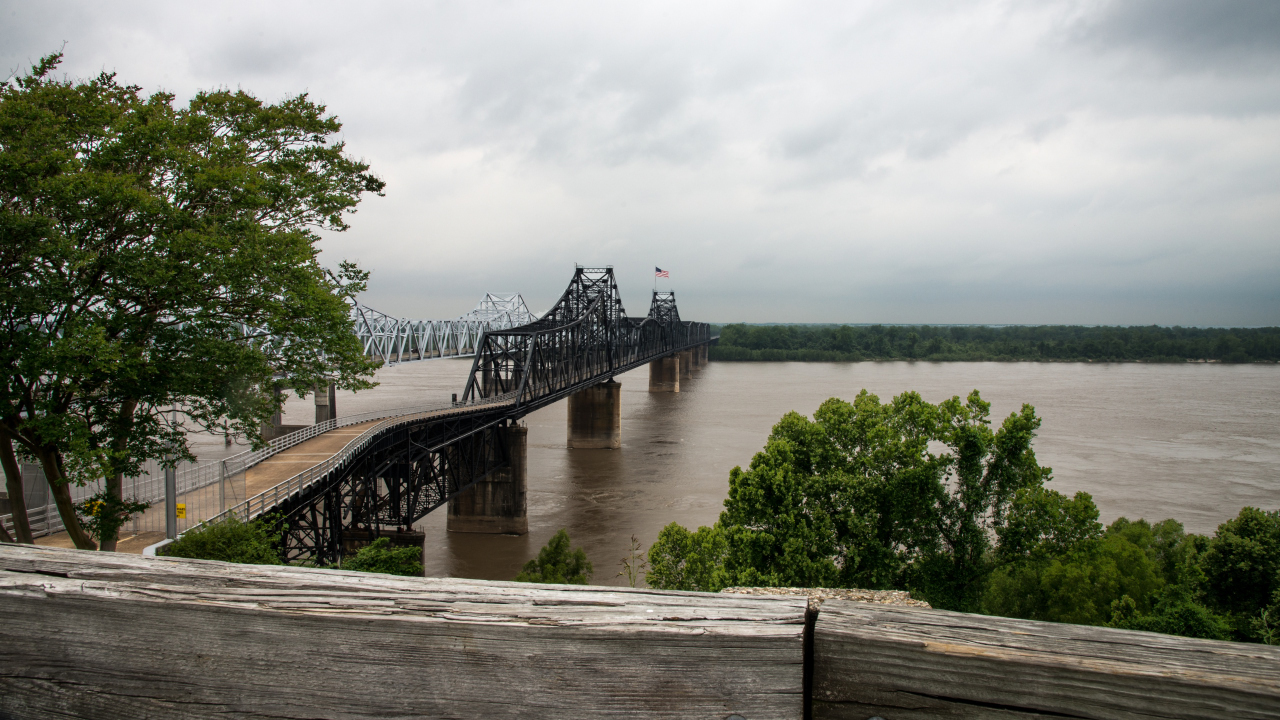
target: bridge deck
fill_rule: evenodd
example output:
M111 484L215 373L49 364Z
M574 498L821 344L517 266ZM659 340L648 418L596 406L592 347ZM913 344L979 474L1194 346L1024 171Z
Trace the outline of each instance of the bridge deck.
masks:
M246 470L245 477L245 492L247 497L252 497L281 483L303 471L320 464L342 450L346 444L380 421L375 420L332 430L279 453Z

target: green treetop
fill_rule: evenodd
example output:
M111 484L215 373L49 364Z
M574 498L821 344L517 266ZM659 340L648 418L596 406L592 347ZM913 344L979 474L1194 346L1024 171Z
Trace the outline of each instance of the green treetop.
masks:
M514 580L522 582L530 582L586 585L591 580L593 568L584 551L580 548L571 549L569 536L566 530L562 527L540 551L538 556L528 561Z
M0 393L0 455L13 492L16 452L40 462L69 533L79 548L95 545L77 520L67 484L105 478L108 492L119 499L122 477L138 472L142 462L171 454L189 460L184 431L217 428L257 439L257 428L279 408L275 382L299 391L332 381L347 389L367 388L372 370L350 328L344 295L362 290L367 275L346 262L332 275L318 261L317 230L341 231L363 193L381 193L384 184L332 139L342 125L303 94L269 105L242 91L201 91L184 107L175 107L171 93L142 94L139 87L119 85L112 73L81 81L53 77L61 55L47 56L25 76L0 86L0 237L0 361L7 371ZM105 548L114 547L114 531L101 539ZM167 411L179 408L176 423Z

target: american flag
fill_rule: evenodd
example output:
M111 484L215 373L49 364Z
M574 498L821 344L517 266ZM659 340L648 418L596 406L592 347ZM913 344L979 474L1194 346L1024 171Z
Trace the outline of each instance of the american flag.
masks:
M655 277L660 278L669 278L669 272L661 269L662 268L655 267Z

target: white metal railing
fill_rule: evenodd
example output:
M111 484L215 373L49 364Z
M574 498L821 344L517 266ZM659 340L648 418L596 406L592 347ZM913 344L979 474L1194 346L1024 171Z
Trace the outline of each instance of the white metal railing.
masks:
M61 516L45 484L44 474L38 464L20 463L24 485L27 490L27 515L33 536L38 537L56 533L65 529ZM144 463L140 473L136 476L124 478L123 490L126 497L150 503L164 502L163 469L155 460ZM72 485L69 489L73 503L79 503L100 491L104 483L99 480L82 486ZM186 476L188 482L182 487L181 492L189 492L197 476L188 472L193 466L179 467L179 477ZM0 514L0 522L6 529L13 533L12 513ZM142 529L136 518L131 524L134 531ZM218 478L214 477L208 484L216 483ZM207 470L199 476L208 475Z
M309 487L365 448L372 439L389 427L416 420L469 412L479 407L506 405L515 403L517 392L513 391L500 395L471 402L459 402L403 413L390 417L383 414L384 421L369 428L346 444L341 450L322 462L297 474L206 521L213 522L229 517L236 517L243 521L249 521L265 513L293 495ZM379 418L369 418L355 422L344 423L350 425Z

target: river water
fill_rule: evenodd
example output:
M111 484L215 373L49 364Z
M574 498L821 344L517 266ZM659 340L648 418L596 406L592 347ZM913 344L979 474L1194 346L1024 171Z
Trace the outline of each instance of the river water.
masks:
M595 568L594 584L622 584L617 574L633 533L647 549L665 524L675 521L690 527L714 523L726 494L730 468L749 463L778 419L791 409L809 415L828 397L851 399L864 387L884 399L914 389L932 403L977 389L992 406L993 425L1027 402L1035 406L1044 423L1034 446L1041 464L1054 468L1051 487L1065 493L1090 492L1107 523L1119 516L1182 520L1188 531L1207 533L1247 504L1274 510L1280 503L1280 365L867 362L863 363L710 363L676 394L647 393L647 367L622 375L622 448L618 450L567 450L565 401L528 415L528 505L530 534L520 537L447 533L443 508L418 523L427 535L427 575L510 580L561 526L587 553ZM410 363L380 370L376 389L338 396L339 415L450 399L449 394L462 391L470 359ZM287 406L285 422L303 424L315 420L312 402L293 398Z

